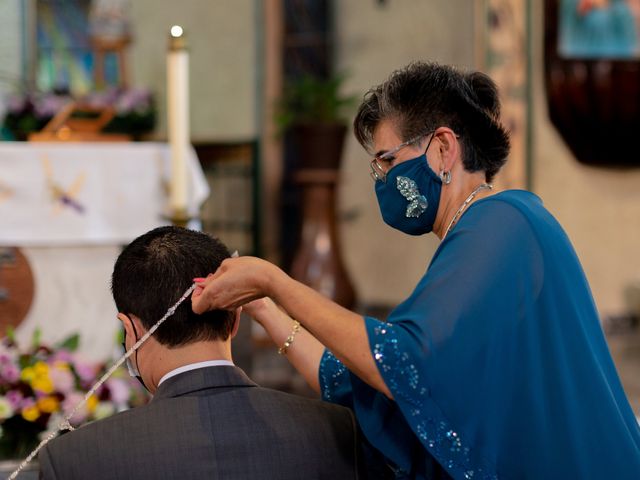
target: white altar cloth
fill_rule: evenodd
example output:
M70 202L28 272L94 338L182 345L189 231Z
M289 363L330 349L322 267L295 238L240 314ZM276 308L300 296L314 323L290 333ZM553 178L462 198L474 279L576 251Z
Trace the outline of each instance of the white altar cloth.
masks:
M116 331L121 327L116 318L117 312L110 293L110 278L114 262L122 247L141 234L155 227L169 223L164 216L168 197L166 189L170 168L169 145L160 143L40 143L0 142L0 246L20 247L31 265L36 284L34 300L27 316L16 332L19 341L26 346L36 326L41 329L43 341L54 343L73 333L80 333L80 350L89 358L102 361L112 356L116 343ZM191 150L188 159L189 182L189 212L195 214L210 192L195 152Z
M39 143L7 142L0 144L0 245L38 246L103 245L127 243L140 234L162 224L166 224L167 185L170 172L169 146L161 143ZM190 183L188 205L191 214L195 214L210 192L193 148L187 158Z

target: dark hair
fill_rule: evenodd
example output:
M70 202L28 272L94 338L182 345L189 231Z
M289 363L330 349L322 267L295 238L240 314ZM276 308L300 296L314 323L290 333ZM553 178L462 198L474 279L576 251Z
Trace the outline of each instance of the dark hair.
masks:
M368 150L373 144L373 137L376 128L383 119L392 121L404 142L446 125L460 135L462 144L462 159L465 169L471 172L484 171L487 181L491 181L506 161L510 146L509 135L500 122L500 105L497 89L493 81L485 74L478 72L463 73L453 67L431 63L416 62L392 73L385 82L369 90L365 95L354 121L354 133L360 144Z
M194 277L204 277L215 271L224 259L230 257L228 249L218 240L204 233L170 226L153 229L137 238L122 251L115 263L111 286L114 299L119 312L137 316L148 331L183 294L192 283ZM154 334L158 342L169 347L180 346L194 342L229 338L234 322L234 313L226 311L213 311L198 315L191 310L191 302L187 299L178 307L173 316L167 319Z

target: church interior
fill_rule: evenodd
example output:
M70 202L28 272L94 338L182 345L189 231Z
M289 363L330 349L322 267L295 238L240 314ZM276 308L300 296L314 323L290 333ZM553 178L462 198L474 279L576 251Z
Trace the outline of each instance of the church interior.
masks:
M295 278L351 310L383 320L407 296L426 271L440 241L435 235L407 236L382 223L369 170L370 157L355 140L351 126L358 105L369 88L384 81L391 72L415 61L431 61L484 72L494 80L501 94L503 123L512 135L510 159L494 181L495 188L528 190L538 195L569 236L586 274L614 363L635 414L640 421L640 159L634 139L640 127L640 1L532 0L219 0L1 0L0 11L0 333L4 338L0 353L0 459L24 458L40 433L52 427L41 419L56 418L122 354L122 330L109 286L113 264L121 249L139 235L158 226L172 224L202 230L219 238L233 251L270 260ZM261 328L244 314L233 347L234 362L261 385L309 396L314 395ZM79 384L58 406L35 401L18 411L8 393L19 380L38 378L38 368L55 370L54 363L28 363L42 353L71 364ZM145 401L142 389L130 382L126 371L114 375L109 393L87 411L84 419L98 419ZM4 359L17 358L13 384ZM582 19L592 19L589 32Z

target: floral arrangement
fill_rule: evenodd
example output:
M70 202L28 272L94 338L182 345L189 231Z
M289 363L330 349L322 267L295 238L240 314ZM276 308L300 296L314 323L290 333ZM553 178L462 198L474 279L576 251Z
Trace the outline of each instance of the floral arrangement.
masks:
M0 343L0 458L9 459L26 457L49 432L56 430L64 417L72 411L91 387L104 373L109 365L88 362L76 352L80 340L77 334L52 347L40 343L40 332L35 330L30 348L20 349L11 331ZM120 411L145 403L148 397L142 387L123 368L117 370L70 420L71 425L79 425L88 421L99 420Z
M105 132L114 132L130 134L135 138L150 132L155 128L156 110L153 96L149 90L136 88L128 89L112 88L104 91L93 92L79 98L75 98L67 92L59 91L40 93L29 92L25 94L8 96L6 103L6 111L2 127L18 140L25 140L28 134L35 131L39 131L67 104L72 101L76 101L80 104L98 108L109 106L113 107L116 112L114 117L104 129Z

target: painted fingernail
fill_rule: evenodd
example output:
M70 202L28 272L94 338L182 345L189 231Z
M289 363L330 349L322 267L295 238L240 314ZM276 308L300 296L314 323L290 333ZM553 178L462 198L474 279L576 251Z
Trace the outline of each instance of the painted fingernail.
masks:
M197 277L193 279L193 282L196 283L204 282L206 279L201 277Z

